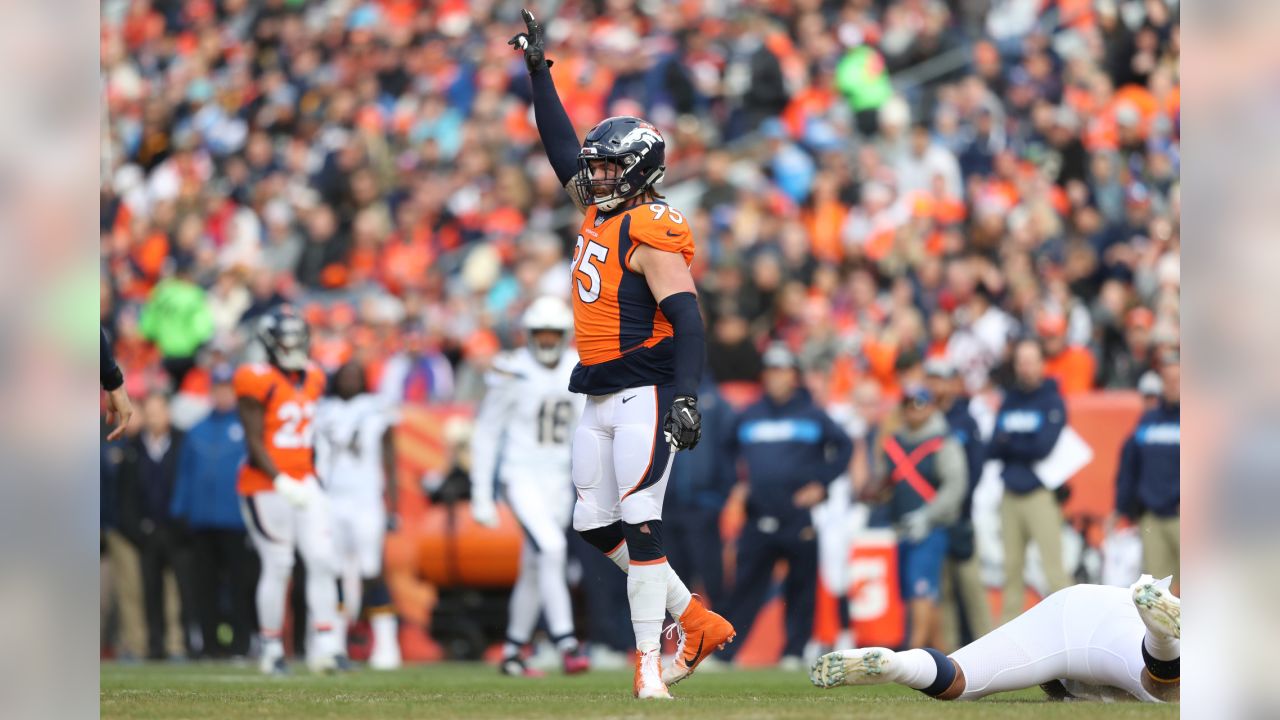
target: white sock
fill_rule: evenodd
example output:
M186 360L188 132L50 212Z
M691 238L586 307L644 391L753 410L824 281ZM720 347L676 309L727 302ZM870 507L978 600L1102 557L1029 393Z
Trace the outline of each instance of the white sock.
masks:
M322 564L316 563L316 567L307 567L306 595L309 618L318 633L332 635L337 623L338 614L337 605L337 579L333 574L326 572ZM342 651L345 652L345 641L342 645Z
M373 636L373 648L375 652L388 648L392 648L396 654L399 654L398 636L398 622L395 614L390 612L376 612L370 618L370 623Z
M917 690L927 688L937 679L937 665L933 657L923 649L912 649L895 653L893 661L890 665L890 680L902 684Z
M605 555L613 562L625 573L629 573L629 568L630 564L629 557L629 551L624 541L612 552Z
M1144 637L1143 644L1149 654L1158 661L1171 661L1180 658L1180 639L1153 633L1149 629Z
M636 646L642 653L660 649L660 636L665 613L665 604L669 566L663 561L646 565L632 564L628 576L627 587L633 628L636 638Z
M691 593L669 565L664 563L668 571L665 607L673 618L679 618L687 608L691 599ZM614 552L606 556L622 569L624 573L629 573L630 566L629 553L626 543L622 543Z
M663 563L668 571L666 590L666 608L673 618L679 618L689 606L692 596L689 590L669 564Z
M284 618L287 587L293 567L275 566L268 561L264 561L256 591L256 602L260 630L264 637L280 639L282 631Z
M552 638L558 638L557 645L561 645L566 637L571 639L574 634L574 627L571 602L567 583L566 568L567 558L564 550L540 552L537 557L539 594L542 602L547 624L547 628Z
M539 575L536 555L526 542L521 555L521 564L518 576L509 601L509 619L507 629L507 643L504 647L504 655L511 656L519 652L521 644L528 643L536 627L541 608L541 602L539 590Z

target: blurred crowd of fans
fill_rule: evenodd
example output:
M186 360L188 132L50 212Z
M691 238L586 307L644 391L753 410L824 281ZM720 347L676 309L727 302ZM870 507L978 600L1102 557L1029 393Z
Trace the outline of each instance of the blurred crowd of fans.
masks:
M766 341L783 341L843 399L864 377L876 380L890 399L899 392L895 370L920 358L946 356L960 368L970 393L1007 380L1010 340L1031 334L1047 341L1049 371L1067 395L1096 387L1132 388L1179 339L1179 29L1176 4L1160 0L817 0L736 2L570 1L545 9L554 78L579 132L610 114L639 114L658 124L668 142L667 196L692 218L698 252L695 262L716 380L757 380ZM313 326L314 357L329 370L355 356L377 377L388 358L406 349L428 359L405 390L407 399L473 401L481 390L476 373L500 347L517 343L519 313L539 293L567 293L570 254L578 218L537 145L522 60L504 43L519 27L518 1L105 0L101 49L105 109L101 226L102 316L136 395L169 382L200 395L214 364L239 355L247 322L278 302L297 303Z

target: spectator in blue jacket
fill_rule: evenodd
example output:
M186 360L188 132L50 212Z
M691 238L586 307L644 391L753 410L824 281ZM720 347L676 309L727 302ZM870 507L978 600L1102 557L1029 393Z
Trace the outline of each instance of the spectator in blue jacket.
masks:
M1000 512L1004 551L1003 621L1007 622L1022 612L1025 587L1023 576L1027 543L1034 542L1039 549L1049 594L1070 585L1063 567L1061 537L1063 516L1055 493L1046 488L1036 473L1035 465L1050 454L1066 424L1065 404L1055 381L1044 377L1044 351L1035 339L1023 339L1016 344L1013 358L1015 381L1007 391L997 416L987 456L1003 463L1002 476L1004 491Z
M702 593L715 605L726 602L724 591L720 516L738 476L728 451L735 415L733 409L719 393L713 380L707 376L698 392L699 408L702 412L702 437L696 449L676 453L664 501L663 522L664 544L671 567L690 585L701 584Z
M739 417L731 438L732 457L740 460L745 469L748 485L746 521L738 541L736 578L726 616L737 628L749 628L766 599L776 561L786 558L789 570L782 589L786 611L786 637L782 665L802 667L801 654L811 636L817 581L818 547L810 509L827 497L827 486L849 469L853 446L851 439L801 387L797 359L784 345L771 345L763 356L765 397L748 407ZM741 643L727 646L719 657L730 660Z
M171 516L185 525L191 541L194 566L198 568L195 597L205 656L248 655L250 636L253 630L253 604L257 571L254 555L249 545L236 491L237 474L246 454L244 431L239 419L235 392L231 383L233 371L229 366L218 366L212 370L212 409L208 416L191 428L179 455L176 482L171 503ZM224 623L232 629L230 644L219 642L218 629Z
M1143 546L1143 571L1160 578L1174 574L1176 586L1180 559L1180 370L1177 358L1170 358L1161 367L1162 393L1158 406L1144 413L1123 449L1116 482L1116 508L1118 513L1139 525Z

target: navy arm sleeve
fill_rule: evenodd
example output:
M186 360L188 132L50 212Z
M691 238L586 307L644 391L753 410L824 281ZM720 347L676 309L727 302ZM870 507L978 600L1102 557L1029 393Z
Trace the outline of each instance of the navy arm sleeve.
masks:
M124 382L123 374L115 360L111 343L104 329L100 325L100 384L108 392L113 391L120 387Z
M547 156L562 186L567 185L577 172L577 159L581 146L571 122L560 100L548 68L543 67L531 74L535 120Z
M675 376L674 384L676 396L696 397L696 391L703 373L706 350L705 330L695 295L690 292L679 292L666 297L658 306L671 324L674 332Z

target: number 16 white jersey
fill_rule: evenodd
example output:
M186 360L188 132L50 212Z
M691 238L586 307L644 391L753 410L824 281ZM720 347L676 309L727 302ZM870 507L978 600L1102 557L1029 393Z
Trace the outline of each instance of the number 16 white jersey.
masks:
M569 377L578 360L577 352L567 349L556 366L549 367L537 361L526 346L497 355L486 378L487 390L476 417L472 441L472 488L488 488L496 478L507 484L529 480L549 482L568 487L571 458L570 443L584 404L584 396L568 391Z

